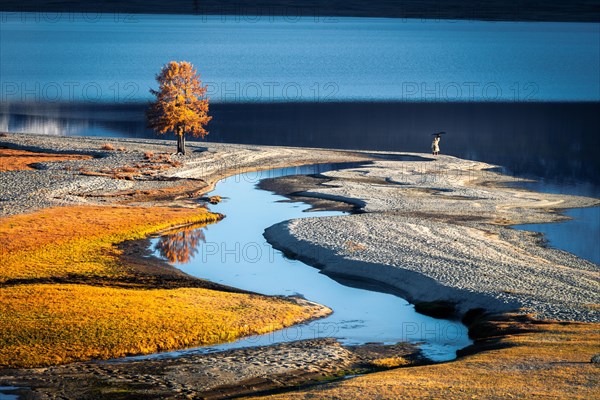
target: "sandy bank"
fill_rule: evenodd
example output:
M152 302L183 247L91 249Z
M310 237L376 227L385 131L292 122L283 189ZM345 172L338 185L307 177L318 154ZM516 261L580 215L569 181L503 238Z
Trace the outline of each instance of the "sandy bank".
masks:
M411 365L424 364L423 357L414 345L403 343L393 346L369 345L345 349L333 339L316 339L258 347L254 347L210 353L189 354L177 357L158 357L146 359L120 359L107 362L82 362L46 368L11 370L0 370L0 384L19 388L14 393L41 399L62 398L93 399L100 397L110 397L111 393L119 392L123 398L193 398L212 399L227 398L328 381L352 372L364 373L384 369L377 364L382 361L395 360Z
M413 302L443 300L457 302L460 313L476 307L495 312L518 310L537 314L539 318L600 322L597 306L600 302L600 277L598 266L566 252L545 247L540 235L509 229L508 224L557 221L564 218L556 210L597 205L599 200L573 196L536 193L502 186L503 182L515 180L487 170L494 166L440 155L435 161L380 161L358 168L329 172L322 175L320 181L302 185L302 178L294 178L300 191L294 191L289 178L278 178L286 192L300 196L339 200L361 206L366 213L336 217L303 219L280 223L266 230L265 237L276 247L322 269L327 274L374 280L393 287Z

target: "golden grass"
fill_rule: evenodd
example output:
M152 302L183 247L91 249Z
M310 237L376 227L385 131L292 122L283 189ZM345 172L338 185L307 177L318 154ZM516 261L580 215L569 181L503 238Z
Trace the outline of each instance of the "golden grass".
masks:
M502 335L493 349L467 356L456 361L442 364L401 368L367 375L338 383L319 386L312 389L272 396L278 399L351 399L355 398L374 399L493 399L528 398L586 399L598 398L600 377L600 367L589 362L593 354L600 353L600 324L570 323L547 323L537 324L531 323L516 328L535 329L526 333ZM498 333L515 328L514 323L497 323Z
M79 170L81 175L90 176L97 176L110 178L115 179L135 180L136 178L140 177L145 174L136 168L126 166L112 169L108 169L99 171L90 171L83 169Z
M383 358L374 360L370 362L373 366L381 368L394 368L402 366L410 365L411 363L410 361L402 357L391 357L387 358Z
M358 252L366 250L366 246L360 243L355 242L350 240L349 240L344 243L344 244L347 249L350 253Z
M75 206L49 208L29 214L8 217L0 220L0 283L12 279L34 279L66 276L70 275L109 276L127 273L127 268L118 261L119 252L114 245L123 241L144 238L149 234L173 226L194 223L217 221L221 216L202 209L151 207L127 207Z
M91 159L92 157L87 155L67 154L59 154L47 153L33 152L22 150L16 150L0 148L0 172L8 171L27 170L33 170L33 168L29 166L34 163L45 162L52 162L70 160L76 160Z
M282 299L248 294L224 292L197 287L186 287L166 280L158 287L146 286L139 270L130 270L116 245L122 241L144 238L149 234L174 226L215 221L221 217L204 209L149 207L125 207L76 206L50 208L29 214L0 218L0 366L26 367L56 364L79 360L111 358L227 341L249 334L263 333L309 319L326 311L320 306L304 306ZM59 278L70 276L80 277L74 281L95 284L51 283L35 279ZM133 276L137 285L117 286ZM189 286L196 286L190 277Z
M57 364L80 360L113 358L133 354L145 354L154 352L233 340L241 336L271 331L308 319L314 311L282 299L196 288L138 290L70 284L37 284L0 288L0 366L25 367Z

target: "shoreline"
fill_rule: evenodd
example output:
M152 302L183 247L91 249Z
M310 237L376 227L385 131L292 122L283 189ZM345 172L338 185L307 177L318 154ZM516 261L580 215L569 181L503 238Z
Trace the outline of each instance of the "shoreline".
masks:
M333 275L373 279L373 271L387 270L386 276L379 280L406 294L413 303L423 301L456 301L461 315L471 308L485 308L492 312L514 311L519 302L509 296L479 302L476 297L487 298L489 293L441 284L438 279L385 262L376 262L352 257L368 251L365 247L350 253L342 244L311 242L308 237L323 237L323 233L310 232L310 224L325 223L318 229L332 229L340 221L352 221L362 224L375 223L369 229L379 230L391 220L401 219L400 224L431 223L440 225L443 231L449 229L482 236L469 238L476 241L498 239L510 250L517 251L519 246L532 253L532 257L540 257L540 251L552 263L563 262L571 268L579 262L590 279L599 279L592 263L562 251L543 247L541 241L526 231L508 230L507 226L531 223L549 223L565 220L560 210L600 205L600 200L586 197L533 192L523 188L509 187L507 183L519 180L490 169L497 166L442 155L432 164L430 156L416 153L400 153L376 151L351 151L206 143L189 145L190 155L183 157L178 166L161 171L148 181L133 182L125 180L82 176L70 171L65 183L72 187L72 180L103 180L104 184L94 188L94 193L102 192L101 198L69 196L69 204L102 204L155 205L157 200L140 193L143 189L174 186L176 190L165 195L170 204L189 207L200 197L213 189L218 180L239 173L318 163L351 162L369 162L354 168L306 176L275 178L256 176L262 188L290 198L312 203L313 207L339 208L354 213L347 216L281 222L265 230L265 237L275 247ZM142 152L153 146L170 146L170 141L157 140L72 137L50 137L42 135L9 134L0 139L0 146L26 150L94 155L93 159L41 164L42 173L62 173L57 165L95 163L103 165L112 158L111 165L129 163L129 152L91 150L90 145L99 146L106 142L140 147ZM302 225L303 232L290 231L297 225ZM74 145L72 149L65 149L65 141ZM433 290L417 290L421 284ZM389 161L395 158L418 161ZM476 205L477 209L469 210L468 204ZM3 206L1 214L10 215ZM386 241L391 242L398 238L388 237Z
M479 170L474 174L451 171L427 183L427 174L437 174L436 166L405 162L405 170L390 178L395 172L390 162L380 161L349 171L333 171L322 175L319 183L303 178L280 178L279 191L277 182L268 182L269 189L291 198L322 198L361 205L364 213L313 220L295 220L279 223L265 230L265 237L277 249L321 270L329 276L348 276L359 279L375 280L400 291L414 304L421 302L456 302L458 315L463 315L471 309L483 308L492 313L514 312L527 306L526 312L537 312L541 318L599 322L600 316L593 305L600 302L596 290L600 277L595 264L558 249L545 247L539 234L509 228L522 222L550 223L564 220L561 210L580 207L598 206L600 199L546 194L504 186L513 179L485 169L486 164L460 160L456 163L472 163ZM443 252L455 246L458 240L460 251L448 255ZM451 166L455 158L444 156L437 159ZM355 242L355 250L344 244L342 237ZM479 274L485 274L485 282L478 283L472 280ZM588 294L577 293L587 282ZM386 198L394 193L401 193L399 200ZM417 183L410 172L426 180ZM378 185L383 193L374 192L371 185ZM428 243L429 250L418 243L424 240ZM378 232L383 238L374 237L373 232ZM515 276L533 283L520 282ZM465 206L470 202L475 208Z
M157 193L144 193L164 191L165 199L177 204L190 205L184 198L196 198L210 191L219 180L241 173L312 164L366 161L370 158L357 152L307 148L226 144L203 142L191 142L187 144L188 156L173 156L174 161L157 163L165 165L151 176L138 179L104 179L111 176L84 176L80 173L109 170L115 171L124 166L132 166L146 161L145 153L168 154L175 150L171 140L122 138L58 136L51 136L40 134L6 133L0 139L0 147L25 151L89 155L93 157L85 162L39 163L35 174L52 174L54 182L37 182L34 176L27 176L33 180L29 191L41 191L43 183L49 183L43 192L44 201L34 205L30 196L16 196L26 204L25 210L33 210L54 205L79 204L138 204L152 203ZM15 182L24 171L8 171L0 175L4 187L16 188ZM7 211L6 205L17 202L9 196L0 211L0 216L20 213L18 205L16 212ZM103 144L117 144L114 150L101 150ZM48 191L58 192L54 199ZM120 152L116 148L125 149Z
M503 166L507 174L518 176L535 175L551 183L569 182L572 177L598 188L600 163L593 150L600 146L600 137L591 133L600 129L598 103L539 103L534 102L484 103L475 102L455 103L416 103L321 102L315 103L212 104L211 111L215 116L207 142L219 143L237 143L249 145L275 144L283 146L337 149L344 150L368 150L383 149L395 151L428 152L430 142L422 133L436 129L427 116L435 114L439 124L452 134L443 146L444 153ZM59 132L66 132L75 125L84 137L101 135L157 139L156 135L147 129L144 114L145 105L57 104L15 104L0 103L11 129L22 132L41 131L52 125ZM305 135L300 121L313 120L312 135ZM554 146L537 146L547 140L552 140ZM364 140L364 131L370 132L368 141ZM53 107L49 109L35 111L37 107ZM505 121L511 121L509 129L505 129ZM240 127L239 120L249 121ZM588 193L600 196L597 190ZM581 162L572 163L575 158Z
M368 354L367 348L373 349L378 346L370 345L351 351L345 350L335 341L325 340L304 346L303 342L237 350L215 355L177 357L170 359L159 359L149 362L138 362L146 376L153 376L150 391L163 394L175 389L194 394L201 393L210 397L220 398L237 392L246 393L247 384L252 386L251 392L262 388L269 392L276 389L333 379L339 375L343 376L357 368L365 372L382 369L371 364L386 355L403 358L408 357L406 364L423 363L423 358L413 345L401 344ZM2 371L0 381L18 388L14 393L29 394L32 390L37 393L69 395L71 390L78 390L82 388L56 387L50 382L58 378L62 383L68 374L84 381L97 381L98 375L108 379L103 382L96 382L82 389L84 398L89 389L111 391L115 384L121 387L131 385L128 390L132 393L137 392L136 374L121 379L118 365L112 373L99 361L86 362L72 363L40 370L15 369ZM141 266L141 272L145 279L156 277L160 288L167 284L171 287L192 287L196 283L205 288L236 293L248 293L235 288L230 288L193 278L173 268L164 271L164 263L157 259L144 260L146 239L132 242L123 242L118 247L123 251L120 258L135 269ZM218 376L211 375L209 384L202 388L185 389L186 367L192 358L195 363L203 359L216 359L237 369L239 375L228 388L228 371ZM215 173L201 182L202 189L193 193L197 197L211 189L216 181L230 175L250 170L258 170L272 166L249 167L238 164L234 169ZM265 365L256 366L254 372L243 374L245 362L231 364L231 354L235 359L248 352L267 360ZM43 169L24 172L20 175L53 172L60 163L48 164L36 164L35 167ZM292 356L286 351L283 359L276 356L282 349L306 346L305 352ZM307 152L304 158L293 159L284 166L306 165L315 155ZM312 309L327 309L310 301L285 297L286 301L292 301ZM275 366L282 363L280 375L265 380L260 377ZM176 371L175 376L167 377L161 371L171 363ZM39 150L39 146L33 146L30 142L18 148L29 150ZM337 152L331 151L327 162L336 161ZM128 368L137 361L121 360ZM178 201L179 194L172 192L172 203ZM45 137L36 137L43 142L41 147L46 147ZM97 179L100 177L85 175L83 179ZM329 356L339 353L332 364ZM85 161L102 161L102 158L93 158ZM349 155L344 158L354 160L357 156ZM119 364L120 360L112 360L110 365ZM109 181L113 178L103 176L99 178ZM182 172L189 175L193 167ZM114 156L119 157L123 152L114 152ZM314 361L317 354L321 357L321 361ZM91 142L100 143L105 141L101 139ZM109 280L99 285L111 284ZM61 138L70 142L73 138ZM66 283L59 280L50 283ZM158 202L144 201L154 205ZM131 142L118 142L110 142L122 144ZM104 198L114 200L114 196ZM272 298L284 298L279 295ZM343 361L338 366L337 360ZM177 389L178 385L184 389ZM310 319L301 322L307 323Z
M370 156L374 154L391 154L387 152L366 152L354 151L346 152L333 150L315 149L301 149L277 147L235 145L216 145L208 142L205 146L190 146L190 148L207 147L198 155L211 157L213 164L215 160L223 160L223 156L236 156L237 163L229 175L242 172L244 168L272 168L276 166L283 166L283 162L297 163L294 165L307 164L313 160L327 158L327 162L340 161L353 161L366 160L373 161L373 165L365 165L349 170L335 171L319 175L326 177L317 185L311 185L315 182L309 182L308 187L302 187L302 191L294 191L294 185L288 185L288 194L295 193L289 197L299 196L304 198L314 198L318 202L320 198L325 198L330 200L325 206L330 207L334 201L343 200L354 204L364 192L360 185L367 185L371 192L378 192L371 189L375 187L385 191L392 187L401 187L414 186L410 190L418 192L416 196L450 196L449 198L462 196L466 198L468 193L448 194L438 180L434 181L436 190L427 189L420 187L413 182L407 186L399 177L406 174L410 175L415 172L408 169L402 169L402 174L384 178L372 172L379 170L389 171L394 169L389 166L392 161ZM216 177L228 175L224 172L218 173L219 169L210 168L210 166L199 166L193 159L199 156L194 153L190 156L186 156L182 163L183 165L167 169L159 175L161 179L165 177L176 177L176 180L168 181L157 180L162 187L172 187L184 180L188 186L184 185L184 190L179 192L175 191L169 194L172 198L171 203L176 203L180 205L189 205L193 200L187 197L191 186L199 184L203 185L202 190L192 190L195 198L205 193L218 180ZM346 264L354 264L359 265L362 261L348 259L353 257L352 251L348 252L342 257L335 253L340 248L331 247L331 243L327 243L327 248L313 244L298 246L299 241L306 241L306 235L313 227L307 230L290 233L288 225L294 221L277 224L268 229L265 234L276 248L278 241L284 243L280 245L284 251L292 252L299 250L297 254L301 257L319 256L309 260L313 264L322 263L327 266L327 262L334 260L337 265ZM105 142L115 143L130 147L136 142L142 148L134 151L140 152L147 147L167 145L164 141L125 140L102 138L96 138L92 140L88 138L75 138L71 137L53 138L49 140L47 136L39 135L23 135L27 137L18 137L22 135L11 135L7 137L0 138L0 146L5 142L11 146L20 143L31 149L50 151L52 146L56 149L62 150L65 142L74 147L84 147L92 144L99 145ZM525 194L534 198L528 201L538 201L543 203L539 211L523 210L511 211L511 207L505 204L501 214L514 218L516 214L522 214L526 220L536 220L544 219L550 222L560 219L559 215L552 209L557 203L570 206L593 205L598 203L598 199L580 198L572 196L537 194L524 190L505 189L496 188L499 190L518 191L517 196ZM485 296L481 293L471 293L467 296L455 288L445 286L431 278L429 285L424 281L424 275L417 273L412 273L413 284L401 279L399 284L397 281L392 283L398 290L402 290L402 285L413 288L417 286L426 284L429 289L424 291L433 292L431 284L435 283L436 292L433 297L423 297L423 293L414 296L411 301L415 299L424 301L455 300L461 296L469 301L457 302L458 306L457 311L459 315L467 315L469 310L480 308L488 304L481 301ZM375 199L367 197L358 204L367 209L365 214L356 214L342 217L358 218L371 218L379 213L383 215L386 223L397 216L384 210L387 204L379 202L382 199ZM94 188L96 193L103 190L123 191L123 184L130 185L126 189L132 191L137 183L126 180L120 181L116 185L113 179L106 177L87 177L80 178L73 174L75 180L90 180L94 181L99 179L107 181L100 185L102 189ZM122 199L128 196L118 196L105 198L101 203L116 204L124 201L130 204L152 204L158 201L151 198L136 198L135 194L132 199ZM490 307L485 310L492 313L514 311L516 303L505 303L505 308L497 306L498 299L492 297L489 301ZM446 215L435 215L436 219L446 219L459 227L466 228L459 223L465 223L461 219L461 215L455 211ZM41 165L44 169L40 171L34 171L31 175L59 171L59 164L71 163L71 160L62 163ZM113 152L104 158L123 158L120 162L128 162L130 154L128 155L123 152ZM508 225L507 221L500 220L499 215L495 224L496 230L492 229L492 234L497 234ZM463 162L470 163L471 166L482 167L484 163L475 163L464 160L455 161L454 157L441 157L445 163ZM478 186L486 178L499 175L492 172L483 171L476 181ZM469 179L468 173L466 177L457 176L452 184L464 185ZM102 158L89 160L73 161L73 163L89 163L95 160L101 165L105 165L107 160ZM464 350L465 354L478 349L486 349L486 345L477 342L474 348ZM480 322L491 318L492 322L497 317L486 315L477 315L475 319ZM529 249L540 244L536 241L525 242L525 249ZM420 218L426 218L429 222L433 216L427 214L427 210L421 210ZM327 221L330 228L335 226L329 221L341 217L320 218ZM386 264L376 263L376 273L382 273L381 266ZM361 275L352 270L349 274L360 280ZM373 277L375 270L370 270L367 275L363 273L362 277ZM82 199L70 198L68 202L78 204ZM385 266L393 275L397 273L393 266ZM471 229L480 229L479 221L473 226L465 226ZM226 161L223 165L225 169L230 168L233 164ZM338 273L348 272L348 267L339 269ZM257 152L261 154L265 159L255 159ZM278 181L287 179L278 177L275 181L275 190ZM515 238L517 240L525 240L527 235ZM348 196L348 190L355 192L353 197ZM141 185L145 185L146 191L149 184L142 180ZM329 273L335 275L336 270L330 268ZM481 202L483 200L475 198L469 201ZM476 335L475 337L486 343L485 337L480 338ZM67 186L72 183L69 179L65 179ZM470 188L463 188L460 190L477 190ZM560 255L553 254L557 259L561 259ZM410 210L404 210L403 214L410 213ZM358 253L364 251L358 246ZM168 145L172 149L173 145L169 141ZM109 376L109 386L113 385ZM128 148L127 152L133 152L134 150ZM504 177L500 180L506 179L510 180L510 177ZM90 189L84 185L82 189ZM165 181L171 184L163 185ZM180 197L183 191L185 197ZM382 224L380 219L376 224ZM259 354L264 350L258 349ZM212 151L212 154L203 154ZM36 143L38 147L31 146ZM279 164L266 164L275 162ZM356 244L366 246L359 242ZM5 376L2 381L7 381ZM104 156L107 152L101 152ZM419 163L418 160L411 163ZM357 173L356 170L364 172ZM113 159L113 163L118 161ZM469 193L472 198L473 193ZM463 220L466 215L462 215ZM503 334L499 334L501 339ZM496 338L491 340L501 340ZM531 324L536 322L527 322ZM415 196L414 192L411 196ZM479 217L475 219L483 219ZM323 236L327 239L327 235Z

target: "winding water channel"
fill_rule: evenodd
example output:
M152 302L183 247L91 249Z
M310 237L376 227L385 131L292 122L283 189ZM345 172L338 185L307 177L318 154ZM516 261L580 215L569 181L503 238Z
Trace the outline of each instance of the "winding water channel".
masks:
M361 344L372 342L391 344L404 341L419 343L424 355L436 361L450 360L456 357L456 351L470 344L466 327L459 322L432 318L417 313L412 305L400 297L371 288L367 289L347 286L321 273L317 269L296 260L290 260L270 245L263 236L264 230L275 223L291 219L342 215L342 212L321 211L306 213L310 206L301 202L289 202L286 198L258 188L256 184L262 179L289 175L312 174L340 168L340 165L312 165L240 174L221 180L212 192L223 197L222 203L210 207L211 211L223 213L227 217L218 223L188 232L180 233L193 248L182 257L170 257L176 267L196 277L268 295L298 295L329 307L334 311L329 317L260 336L245 338L232 343L161 354L157 356L174 356L191 352L209 352L241 347L265 345L313 338L334 337L344 344ZM181 240L167 235L153 240L152 245L158 255L168 253L165 248L169 239L181 244Z

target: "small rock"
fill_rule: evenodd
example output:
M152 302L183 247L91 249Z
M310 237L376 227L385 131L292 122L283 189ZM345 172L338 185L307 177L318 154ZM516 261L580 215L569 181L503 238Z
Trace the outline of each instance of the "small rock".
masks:
M593 356L592 357L590 361L592 363L596 364L600 364L600 354L597 354Z

